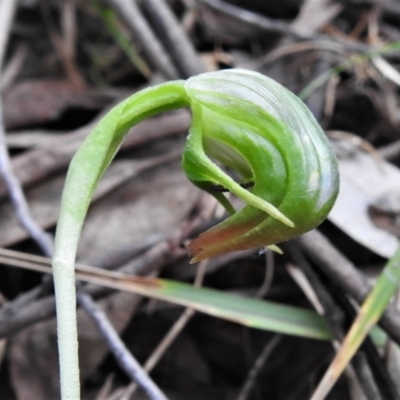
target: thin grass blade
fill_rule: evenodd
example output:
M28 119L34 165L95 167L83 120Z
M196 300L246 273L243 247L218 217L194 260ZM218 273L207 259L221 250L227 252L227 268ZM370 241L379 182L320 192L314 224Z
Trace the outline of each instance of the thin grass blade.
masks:
M373 289L362 306L355 320L340 349L328 369L313 396L311 400L323 400L327 395L362 343L366 336L378 321L396 290L400 279L400 246L394 255L389 261L380 275L378 280Z

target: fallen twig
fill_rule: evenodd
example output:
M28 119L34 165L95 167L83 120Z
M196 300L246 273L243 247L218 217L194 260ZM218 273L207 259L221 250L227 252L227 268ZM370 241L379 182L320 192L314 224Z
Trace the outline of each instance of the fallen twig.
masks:
M143 2L143 6L145 7L154 23L159 28L162 33L161 38L174 59L175 63L182 74L183 79L200 73L205 72L206 68L202 61L198 56L194 47L188 39L186 34L179 22L164 0L147 0Z
M89 132L94 128L101 116L87 125L59 138L56 142L50 143L42 147L36 148L21 155L14 157L11 163L13 171L19 180L22 186L26 186L34 184L67 167L73 155ZM190 114L185 110L182 110L162 115L158 117L149 119L138 125L130 131L122 145L122 149L126 149L141 145L155 140L164 137L180 134L187 131L190 123ZM7 190L5 186L0 184L0 198L6 196Z
M146 372L135 359L129 350L125 345L104 313L98 308L93 299L82 291L78 291L77 297L80 305L90 317L106 340L107 344L111 350L120 366L131 379L139 384L152 400L167 400L166 396L161 391L154 383Z
M277 32L291 37L298 40L304 40L308 41L313 40L320 40L334 42L340 44L346 49L363 53L368 52L375 49L369 45L357 42L353 42L337 38L333 38L330 36L316 33L310 34L308 32L297 29L284 22L265 17L258 14L218 0L197 0L198 3L204 4L212 9L230 16L236 19L268 32Z
M300 237L298 241L301 247L305 252L326 275L355 300L360 304L362 303L372 288L367 278L343 255L319 232L314 230ZM393 306L389 304L379 323L379 324L397 344L400 344L400 312Z
M179 78L179 74L171 60L168 54L167 54L145 19L135 1L115 0L108 0L108 2L122 17L137 39L141 42L143 50L152 65L156 67L167 79L175 79Z

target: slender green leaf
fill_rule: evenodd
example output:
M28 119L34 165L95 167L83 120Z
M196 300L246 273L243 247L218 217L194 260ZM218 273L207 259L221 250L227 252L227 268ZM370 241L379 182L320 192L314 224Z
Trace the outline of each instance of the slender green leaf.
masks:
M380 275L378 280L359 311L357 317L352 326L336 356L329 367L313 396L311 400L323 400L329 392L360 346L372 328L378 321L396 290L400 280L400 246L394 255L389 261Z
M227 293L212 289L204 288L198 288L188 284L168 280L140 278L113 272L101 270L94 268L77 266L76 275L78 279L122 290L136 293L177 304L191 307L198 311L221 318L233 321L250 327L282 333L316 339L329 340L333 338L330 328L324 318L311 311L295 307Z

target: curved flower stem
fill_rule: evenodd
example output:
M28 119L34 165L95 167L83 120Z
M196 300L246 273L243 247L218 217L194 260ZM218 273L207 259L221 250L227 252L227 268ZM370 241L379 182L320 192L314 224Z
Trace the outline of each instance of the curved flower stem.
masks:
M183 87L182 81L176 81L139 92L118 105L107 114L87 138L74 157L69 168L65 185L69 190L64 190L61 205L62 212L57 225L53 263L57 318L61 390L61 398L67 400L78 400L80 395L77 328L76 315L76 294L74 268L75 258L81 229L94 191L100 178L112 160L129 128L146 118L161 112L179 108L188 104ZM93 174L93 170L100 172Z

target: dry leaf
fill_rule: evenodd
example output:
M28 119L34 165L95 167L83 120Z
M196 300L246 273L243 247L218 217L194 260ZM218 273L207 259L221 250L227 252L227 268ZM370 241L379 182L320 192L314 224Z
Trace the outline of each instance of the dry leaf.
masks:
M368 214L368 208L381 196L389 191L398 188L400 181L400 170L395 166L364 152L356 151L352 156L339 160L340 180L341 178L339 197L334 207L329 216L329 220L340 228L353 239L383 257L388 258L393 255L400 242L395 235L391 234L386 231L375 226Z
M88 109L101 109L115 99L115 94L85 89L76 86L67 81L57 80L29 80L14 85L9 89L5 91L4 98L4 120L6 129L13 129L19 127L36 124L44 124L55 120L60 117L63 112L72 107L76 107Z

